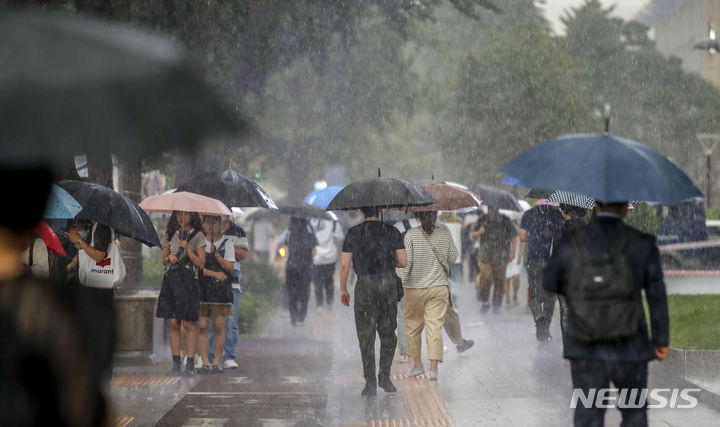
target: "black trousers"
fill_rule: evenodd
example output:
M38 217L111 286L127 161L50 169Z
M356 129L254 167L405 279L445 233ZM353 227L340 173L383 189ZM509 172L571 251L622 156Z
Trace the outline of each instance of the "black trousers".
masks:
M304 322L306 316L309 297L311 276L310 272L311 266L304 268L287 268L286 273L286 285L288 297L289 314L293 325L297 322Z
M536 327L540 330L547 332L553 315L555 304L556 295L543 289L542 279L545 263L527 263L529 305L536 323Z
M394 272L390 274L373 275L358 277L355 289L355 300L354 307L356 328L361 354L364 376L367 382L374 382L376 378L375 361L375 342L376 332L380 340L379 373L389 376L397 342L395 331L397 327L397 292Z
M620 362L616 361L577 359L571 359L571 374L574 388L582 390L587 397L590 388L601 389L610 387L610 383L619 390L626 389L637 389L636 395L639 395L642 389L647 387L647 361ZM574 415L574 426L579 427L602 427L604 423L605 408L595 407L594 401L590 408L585 408L582 402L578 402ZM638 408L622 408L618 407L622 415L621 427L644 427L648 426L647 415L647 403Z
M318 265L313 265L312 280L314 284L316 301L318 307L322 306L324 298L325 296L325 302L328 306L332 305L334 294L333 276L335 268L335 263L330 264Z

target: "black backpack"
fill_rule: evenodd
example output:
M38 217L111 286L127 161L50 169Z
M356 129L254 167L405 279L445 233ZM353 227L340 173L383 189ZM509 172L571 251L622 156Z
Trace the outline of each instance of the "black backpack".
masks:
M631 266L623 252L631 236L628 230L624 230L616 240L610 252L596 255L590 254L585 244L581 241L577 232L573 233L571 240L575 249L579 255L577 260L571 267L568 273L564 291L567 299L568 313L568 334L581 342L596 342L621 341L634 335L638 329L641 312L640 292L635 285Z

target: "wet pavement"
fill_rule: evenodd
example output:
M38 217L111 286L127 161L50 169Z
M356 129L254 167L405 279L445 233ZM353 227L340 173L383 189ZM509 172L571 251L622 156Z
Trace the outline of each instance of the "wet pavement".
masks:
M258 337L241 337L237 350L239 369L227 370L223 374L180 378L162 377L170 363L141 367L115 368L112 390L117 425L208 426L386 426L397 425L512 426L572 426L570 371L563 360L560 340L541 344L535 341L531 317L527 308L525 286L521 291L520 304L506 306L500 314L486 313L481 315L470 283L459 288L458 304L465 337L475 341L475 346L461 355L445 336L448 350L440 367L438 381L406 378L411 363L394 362L392 379L400 392L387 395L381 388L374 399L359 396L364 384L357 340L355 336L352 309L337 304L331 309L318 314L311 297L309 315L304 327L292 328L286 312L279 310L266 330ZM650 409L650 426L716 426L720 413L701 403L695 409ZM650 387L676 387L671 377L663 376L662 363L652 362L650 370ZM606 425L620 425L618 410L608 410ZM559 326L553 321L553 335L559 338Z

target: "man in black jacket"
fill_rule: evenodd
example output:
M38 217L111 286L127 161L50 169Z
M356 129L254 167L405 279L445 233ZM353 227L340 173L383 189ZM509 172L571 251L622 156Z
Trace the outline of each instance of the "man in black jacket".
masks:
M639 325L635 334L622 340L599 342L583 342L569 335L564 344L564 357L570 359L573 384L576 390L581 390L586 397L591 389L608 388L611 381L618 390L628 389L627 393L636 388L638 395L647 385L647 363L653 359L663 360L668 353L669 335L669 326L667 302L659 253L654 238L623 224L622 220L627 212L627 202L617 203L602 203L598 201L595 208L595 215L590 224L563 235L555 248L544 273L543 287L548 291L565 295L569 268L575 263L580 255L572 238L578 238L592 255L608 253L622 234L628 237L622 253L632 269L632 276L638 292L638 304L642 304L639 294L644 289L650 311L651 339L648 331L644 310L640 307ZM604 408L599 408L594 404L587 408L580 401L574 413L575 426L603 426ZM624 426L647 426L647 402L638 408L620 408Z

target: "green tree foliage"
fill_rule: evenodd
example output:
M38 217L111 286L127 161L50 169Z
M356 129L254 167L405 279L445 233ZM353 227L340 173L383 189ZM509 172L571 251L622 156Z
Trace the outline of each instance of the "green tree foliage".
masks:
M590 108L601 109L605 103L611 107L611 132L647 144L670 157L682 168L699 179L698 161L701 152L696 141L696 133L717 132L720 127L720 93L709 83L692 74L684 72L678 58L665 58L647 37L647 27L637 22L626 22L610 16L613 8L603 8L599 0L587 0L581 7L571 10L563 20L566 27L567 41L570 53L584 62L583 72L579 75L585 88L586 99ZM600 131L601 125L598 119L598 125L591 131Z
M447 157L475 175L466 177L473 183L479 182L494 183L497 168L522 151L541 141L569 132L581 130L587 124L588 110L581 96L583 91L575 76L582 63L569 54L564 40L551 35L546 27L519 24L507 29L513 36L508 38L504 32L491 34L488 48L482 53L471 56L464 61L455 93L456 98L455 115L458 119L458 125L444 142Z

